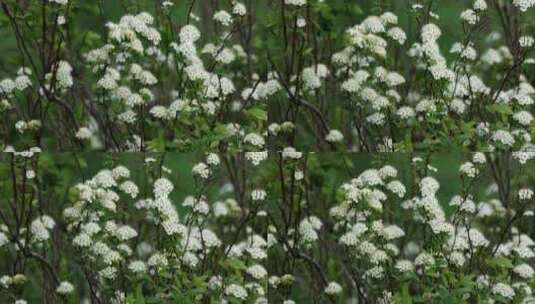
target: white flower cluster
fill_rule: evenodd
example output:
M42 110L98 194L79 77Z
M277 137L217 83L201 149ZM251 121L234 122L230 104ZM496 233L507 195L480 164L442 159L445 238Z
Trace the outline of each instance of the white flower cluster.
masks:
M525 12L532 7L535 6L535 1L533 0L512 0L513 3L520 11Z
M326 294L333 295L340 294L338 293L342 292L342 288L338 283L334 282L330 282L327 286L324 291Z
M419 190L411 198L403 200L407 192L404 184L397 179L398 169L387 165L380 168L364 170L359 176L342 185L336 196L340 201L329 209L329 217L324 220L314 213L323 214L320 208L306 206L306 215L302 215L296 230L290 229L287 236L288 242L279 244L289 255L294 249L309 255L303 260L305 265L316 258L327 265L341 265L350 273L357 273L370 284L371 290L377 286L387 287L382 282L392 280L399 282L410 282L428 290L434 289L434 283L424 288L426 278L435 276L437 271L452 269L453 273L469 271L481 282L485 273L468 266L476 251L483 255L489 252L501 259L514 262L511 266L507 266L507 278L479 287L490 301L511 300L521 294L520 302L529 304L533 299L529 283L535 275L533 268L529 262L535 255L534 250L535 242L526 234L513 227L512 235L497 241L494 235L505 228L488 226L488 220L506 220L507 211L498 199L493 198L485 202L475 202L475 196L464 194L455 195L451 200L449 213L443 209L444 204L439 201L440 182L432 176L422 175L414 186ZM493 155L487 157L482 153L474 153L470 161L460 164L461 178L479 179L487 161L493 161ZM324 292L331 299L343 292L344 288L339 283L324 281ZM276 289L295 280L291 275L269 277L269 285ZM340 252L340 256L324 259L314 255L315 251L327 245L331 253ZM522 187L518 192L519 204L534 197L533 190ZM412 164L416 169L425 164L424 159L415 157ZM481 258L481 262L487 267L496 267L488 258ZM415 238L411 229L419 230L425 237L421 239ZM436 168L426 165L426 172L435 172ZM398 290L386 290L385 297L391 295ZM271 232L276 234L276 229L271 226ZM338 244L332 244L332 238L336 239ZM280 241L273 237L276 244Z
M285 0L285 4L288 5L298 6L298 7L306 5L307 1L305 0Z
M60 283L60 285L56 288L56 292L59 294L66 295L72 293L74 290L74 286L70 283L66 281L64 281Z
M51 230L56 226L55 221L51 217L46 215L43 215L31 222L30 228L32 235L33 240L37 242L41 242L50 239L50 234Z
M217 250L226 258L247 261L247 266L240 270L244 278L248 278L248 282L243 285L227 282L226 278L212 284L214 288L222 288L227 297L245 300L253 296L259 301L264 298L265 293L262 284L268 273L262 264L267 258L267 241L248 227L242 241L227 245L206 224L212 218L229 217L243 213L236 200L230 199L209 204L204 196L198 197L190 196L185 199L179 214L172 198L175 187L170 178L162 177L154 179L152 197L138 199L140 191L137 185L131 179L131 172L125 166L118 166L111 170L101 170L91 178L72 187L76 198L74 203L64 209L63 214L72 245L78 252L80 261L91 264L102 283L112 286L120 274L125 271L134 277L147 275L156 276L170 269L195 269ZM50 240L55 222L50 216L42 215L31 222L31 237L34 244L41 244ZM162 247L156 242L134 228L141 224L162 232L157 238L169 239L163 243L171 247ZM63 281L56 287L56 293L67 298L76 288L69 282ZM212 170L222 162L217 154L208 153L204 164ZM258 201L266 199L266 192L258 188L250 193L251 198ZM6 230L2 228L0 234L0 247L10 244ZM133 200L132 206L138 211L124 213L128 200ZM136 224L132 221L135 213L140 213L144 219ZM13 279L6 277L1 280L3 285L10 285ZM149 166L155 163L155 159L147 158L145 164ZM162 167L163 171L170 174L172 170ZM182 216L188 223L182 224ZM137 243L137 248L130 247ZM195 170L191 174L197 174Z
M17 77L13 79L9 78L6 78L0 81L0 93L8 97L17 92L23 91L32 85L32 82L30 78L31 74L31 70L28 68L21 68L17 73ZM9 102L4 99L5 104ZM10 106L5 106L8 107Z
M121 197L120 192L132 198L138 195L138 189L134 182L128 180L131 171L121 165L111 170L103 170L99 172L91 179L75 186L78 197L78 201L73 205L64 209L63 214L68 223L67 229L73 234L72 245L83 252L82 258L98 261L100 276L104 278L114 280L118 271L119 264L131 256L133 251L128 242L138 237L138 232L129 225L120 223L117 204ZM73 290L66 283L58 287L57 293L67 294Z
M140 123L140 119L148 119L171 127L175 131L183 127L189 129L191 120L197 120L201 123L212 124L218 113L225 112L238 112L258 104L248 103L249 99L260 100L265 99L279 91L281 87L272 72L266 82L259 81L259 76L254 74L249 84L244 84L241 95L243 100L236 99L237 91L233 78L240 77L240 72L222 72L216 66L228 66L238 61L245 62L248 55L240 44L230 46L226 45L233 32L226 32L213 43L207 43L201 50L197 45L201 37L200 32L194 24L183 25L178 34L178 41L172 42L167 46L161 46L162 37L153 16L145 12L134 15L124 15L117 24L109 21L106 25L108 32L106 44L91 50L85 54L85 61L97 77L95 90L99 92L99 100L93 100L96 104L91 106L113 105L112 118L115 131L127 129L131 131L136 130L130 126ZM106 127L101 122L90 117L76 133L75 137L80 140L91 139L91 147L98 147ZM66 61L60 61L54 72L49 73L46 78L60 89L65 89L73 86L72 69ZM226 26L231 25L236 18L246 15L247 7L239 2L233 2L232 14L224 10L217 11L213 17L219 23ZM135 131L124 135L119 142L115 139L116 145L125 150L141 150L143 145L142 136ZM179 86L169 88L154 72L155 63L168 73L177 73L180 80ZM240 139L239 144L245 135L242 125L236 122L227 122L225 131L217 123L218 132L226 132L226 138L236 136ZM0 89L11 92L16 87L24 88L30 84L26 77L18 80L17 85L11 80L3 82ZM156 98L155 93L161 86L165 86L166 98ZM206 53L215 61L215 65L205 65L202 57ZM251 126L258 134L261 126L255 124ZM184 142L189 143L189 138L182 138ZM221 105L231 103L230 108ZM243 117L237 116L236 120L241 121Z
M487 77L487 72L496 66L508 65L514 58L509 49L504 45L496 49L490 48L480 54L473 41L455 42L449 50L466 66L465 73L459 72L459 61L449 62L442 53L439 41L442 35L442 30L437 23L430 22L422 26L420 32L420 42L414 43L406 54L413 62L414 69L410 78L419 79L421 74L427 83L434 83L444 91L440 96L414 85L406 95L403 89L407 76L385 66L384 59L397 54L397 47L390 42L405 43L406 35L402 29L396 26L399 19L393 13L387 12L380 16L368 16L359 24L347 29L348 43L345 48L332 56L332 61L336 69L331 73L341 81L339 89L346 94L350 108L358 113L356 124L376 131L383 136L382 141L392 142L391 135L397 133L395 128L401 125L401 129L419 127L424 129L437 118L459 121L458 117L466 117L475 115L470 111L480 98L491 99L492 103L506 104L515 110L502 110L508 119L505 125L494 120L480 121L476 129L477 136L474 140L490 151L499 150L527 150L532 141L529 128L533 120L531 108L535 91L524 75L520 75L518 85L497 90L493 87L495 80ZM476 25L487 12L488 6L486 0L475 0L471 8L461 13L461 19L470 25ZM303 70L303 91L321 86L321 69L312 67ZM530 48L535 44L533 37L526 35L519 38L519 45L524 48ZM480 113L474 120L486 120L492 117ZM338 136L328 136L326 141L335 141L344 137ZM525 7L533 5L525 1L514 5ZM498 40L491 38L500 35L494 32L489 39L490 43ZM354 133L362 136L361 131L355 128ZM499 74L498 79L506 76ZM521 63L527 65L530 60ZM385 129L387 121L390 127ZM273 135L281 135L278 131ZM384 148L378 144L378 149Z

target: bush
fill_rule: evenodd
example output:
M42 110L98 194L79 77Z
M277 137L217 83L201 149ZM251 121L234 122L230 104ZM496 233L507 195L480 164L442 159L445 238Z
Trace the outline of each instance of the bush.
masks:
M150 1L4 0L0 6L0 150L0 303L286 303L534 303L533 157L535 80L534 0L472 0L460 1L406 0Z

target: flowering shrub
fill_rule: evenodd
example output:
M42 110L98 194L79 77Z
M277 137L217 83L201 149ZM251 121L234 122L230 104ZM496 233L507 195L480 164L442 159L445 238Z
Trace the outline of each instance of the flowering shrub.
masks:
M178 151L199 149L206 150L222 147L232 150L262 150L263 143L249 138L263 136L267 117L265 101L267 91L259 75L251 68L256 56L240 42L238 33L247 30L247 7L237 2L229 6L230 13L223 10L212 16L221 28L221 33L204 38L194 21L195 17L191 10L180 24L175 21L172 1L163 1L156 17L146 12L126 14L115 22L107 20L101 32L89 31L81 42L71 38L70 31L80 31L76 18L86 9L94 8L96 4L86 4L75 1L48 1L27 7L13 1L2 5L3 11L19 44L21 61L24 65L17 72L0 81L1 109L5 118L2 133L4 149L10 151L33 149L62 150L101 149L113 151L168 150ZM38 45L42 52L38 53L29 49L32 44ZM32 18L28 28L19 18ZM36 29L47 39L34 38Z
M284 47L278 67L276 61L270 61L287 95L274 106L270 118L269 132L275 139L276 147L282 149L289 143L300 149L346 149L358 151L406 151L435 149L439 150L453 146L474 151L518 151L532 145L533 121L533 58L534 41L527 11L534 5L532 1L464 1L467 10L460 12L456 24L462 25L462 31L454 35L454 42L450 45L443 43L443 26L452 20L443 20L433 10L441 6L431 1L408 1L409 10L404 12L415 26L405 27L396 15L381 8L377 14L364 15L359 24L349 24L334 45L339 48L325 47L332 42L330 32L316 23L315 16L323 17L332 11L328 4L321 1L286 7L286 17L278 24L282 33L289 33L292 48ZM300 25L299 18L305 15L308 19ZM494 22L497 14L501 22ZM287 60L292 52L292 61Z
M448 148L453 146L470 151L517 151L532 146L534 89L532 83L534 39L530 34L532 1L466 1L455 23L460 30L452 37L445 37L450 24L433 11L441 7L432 0L412 1L401 17L388 10L395 6L382 0L365 14L358 5L311 1L227 1L216 7L207 4L163 2L147 7L142 0L123 7L121 17L107 17L103 5L77 1L47 1L41 4L7 0L2 6L3 21L16 40L16 53L0 83L3 150L18 151L34 148L51 150L94 149L112 151L183 151L216 149L262 151L267 143L272 149L281 150L289 146L302 149L376 151L405 151ZM98 28L87 31L77 19L85 12L96 11L93 18L101 20Z
M195 155L167 154L68 155L21 153L2 155L0 193L5 202L0 208L2 223L0 227L0 299L75 303L85 298L93 303L177 302L182 303L237 303L324 302L341 303L352 298L359 303L433 302L458 301L530 303L533 284L533 180L533 153L495 154L474 153L463 156L464 162L445 154L438 157L456 171L446 174L437 169L431 155L387 154L383 155L313 154L285 151L258 162L244 153Z
M505 155L476 153L465 157L466 162L452 161L445 166L458 168L457 176L446 176L434 166L430 158L398 154L378 157L371 162L359 157L335 155L334 159L327 155L303 155L298 159L278 158L281 182L272 191L279 201L268 214L273 214L268 231L270 266L269 288L270 300L276 303L349 303L532 303L534 282L533 259L535 255L532 229L533 225L533 172L524 154ZM353 159L363 163L356 171ZM411 161L399 161L400 156ZM449 195L440 194L445 188ZM438 180L447 181L446 186Z
M251 164L241 155L220 157L216 154L209 154L193 168L189 178L187 172L175 172L167 166L164 154L143 159L143 155L134 155L135 160L142 163L132 171L119 162L127 156L119 156L106 162L113 166L100 169L93 175L86 175L79 171L86 162L85 158L76 157L63 161L52 155L5 155L1 163L2 173L2 196L10 199L9 206L1 206L0 246L2 261L9 261L10 267L2 262L0 280L0 300L35 301L76 303L84 299L97 303L137 303L141 301L191 303L211 303L221 301L228 303L266 303L267 271L264 265L267 258L266 222L264 208L265 193L249 168ZM74 178L60 182L56 166L72 166ZM219 172L221 168L239 174L230 180ZM195 158L176 155L171 159L189 163ZM34 293L35 288L43 292Z
M359 303L535 303L534 176L534 39L535 0L478 0L456 1L410 0L297 0L153 1L3 0L0 4L0 82L0 303L94 303L98 304L179 303Z

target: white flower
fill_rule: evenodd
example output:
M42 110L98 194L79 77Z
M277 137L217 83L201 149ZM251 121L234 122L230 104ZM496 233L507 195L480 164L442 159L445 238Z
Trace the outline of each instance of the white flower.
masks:
M529 126L533 120L533 117L531 113L527 111L522 111L518 112L513 115L513 119L523 126Z
M439 27L432 23L423 26L421 32L421 36L423 44L424 43L434 42L439 39L442 33Z
M224 10L220 10L214 14L213 19L220 23L224 26L227 26L233 23L232 17L228 12Z
M430 266L434 264L435 264L435 260L433 256L430 254L426 252L421 252L416 258L414 262L415 265L418 266Z
M305 5L307 1L305 0L285 0L285 4L288 5L300 6L304 6Z
M165 255L159 253L155 253L148 259L147 264L148 266L155 267L164 267L168 265L168 261Z
M514 159L516 159L519 163L524 164L528 161L535 157L535 152L513 152L512 154Z
M0 81L0 92L2 92L4 94L10 94L16 87L16 85L14 81L10 79L2 79L4 80Z
M225 294L242 300L246 300L248 296L247 290L241 286L236 284L229 284L225 289Z
M247 273L257 280L259 280L267 276L267 272L265 268L261 265L257 265L259 264L251 266L247 269Z
M405 235L405 232L399 227L395 225L391 225L387 227L385 227L382 231L382 235L389 241L402 237Z
M73 240L73 244L78 247L88 247L92 244L92 240L90 236L86 233L80 233L82 234L78 234Z
M388 30L387 35L389 37L400 44L401 45L403 45L407 39L407 35L406 34L402 29L398 27L395 27Z
M524 48L528 48L532 47L535 43L535 41L533 37L531 36L523 36L519 38L519 42L520 46Z
M234 14L240 16L245 16L247 12L246 6L243 4L239 2L236 2L233 7L232 12Z
M136 198L139 192L139 190L136 184L131 181L125 181L120 185L120 189L125 193L129 195L133 198Z
M504 297L504 298L512 300L514 298L515 294L515 292L512 287L504 283L496 283L492 288L492 293Z
M50 0L50 2L54 2L61 5L66 5L68 2L68 0Z
M367 18L362 21L361 25L364 30L370 33L376 34L377 33L381 33L385 31L385 27L382 20L379 17L375 16L368 16Z
M467 259L465 257L461 252L455 251L451 253L449 257L449 262L453 265L458 267L462 267Z
M195 175L197 175L204 179L206 179L210 176L211 172L211 171L208 165L202 162L197 164L192 168L192 173Z
M382 179L390 178L394 178L396 177L398 173L397 169L392 166L388 165L385 165L378 171L379 175Z
M209 165L216 166L220 164L220 159L218 155L214 153L210 153L207 157L206 159L206 163Z
M36 176L36 175L35 171L30 169L31 170L27 170L26 173L26 178L30 180L35 178Z
M250 161L253 165L257 166L258 165L263 161L267 159L268 155L268 152L266 151L263 151L259 152L245 152L245 158Z
M211 277L208 283L208 287L212 290L216 290L222 287L223 283L223 280L221 276L217 275Z
M479 23L479 17L475 11L470 9L466 9L468 10L463 11L460 16L462 20L466 21L468 24L473 25L475 25L478 21Z
M479 170L475 167L473 163L469 162L466 162L461 165L459 170L461 174L465 175L468 177L472 178L476 177L479 173Z
M254 146L262 148L265 144L265 141L263 137L262 136L255 133L250 133L246 135L243 141L245 142L243 143L248 143Z
M154 184L154 193L155 197L166 197L173 191L174 187L172 183L172 182L165 178L161 178L157 180L156 180Z
M329 295L335 295L340 293L341 291L342 293L342 288L338 283L334 282L330 282L325 289L324 292Z
M492 135L492 140L506 146L512 146L515 144L515 140L513 136L508 131L502 130L496 130Z
M147 268L145 262L139 260L137 261L133 261L128 265L128 269L133 272L136 273L142 273L146 272Z
M27 123L24 121L18 121L15 123L15 127L20 134L24 133L24 132L27 128Z
M117 268L113 267L114 266L109 266L99 271L99 275L106 279L112 280L116 278L117 276Z
M302 220L299 226L299 232L301 236L301 241L305 242L303 243L308 243L316 241L318 239L318 235L315 228L313 223L307 219L303 219L305 220Z
M68 88L72 86L73 84L73 80L71 74L73 69L69 63L65 61L60 61L58 64L56 72L56 81L57 81L60 88ZM52 76L51 74L47 74L47 78L51 78ZM66 0L65 3L67 2Z
M407 119L415 117L416 113L415 113L414 109L408 106L404 106L404 107L399 108L396 113L401 119Z
M483 11L487 10L488 6L485 0L475 0L474 4L473 5L474 10L479 11Z
M404 185L399 181L395 180L396 181L391 181L391 182L387 184L387 189L401 198L405 196L406 192L406 189Z
M131 227L127 225L124 225L120 227L115 231L115 236L121 241L125 241L133 238L137 236L138 234L136 230Z
M6 235L2 232L0 232L0 247L1 247L9 243L9 240Z
M344 138L343 134L338 130L332 129L334 130L330 130L329 135L328 133L325 139L327 140L325 141L332 142L339 142L343 140Z
M398 18L394 13L390 12L384 12L380 17L380 18L384 24L397 24L398 22Z
M439 190L440 186L437 180L432 177L424 177L420 182L420 190L423 196L434 196L437 191Z
M486 163L486 159L484 154L480 152L475 152L472 158L472 161L477 164L484 164Z
M56 292L60 294L65 295L72 293L74 290L74 286L70 283L66 281L62 281L56 289Z
M395 267L398 271L403 272L410 272L414 270L414 266L412 262L408 260L400 260L396 262Z
M266 191L262 189L256 189L251 192L251 197L253 201L261 201L265 199L267 195Z
M372 124L379 126L383 125L385 122L385 118L386 118L385 114L377 112L366 117L366 121L370 122Z
M81 127L75 134L76 138L83 140L85 139L89 139L92 135L92 133L89 128L85 127Z
M193 25L186 25L180 29L179 38L182 44L183 43L187 43L185 42L193 43L197 41L201 36L199 30Z
M27 75L19 75L15 80L15 86L17 90L22 91L28 87L31 86L32 83L30 79Z
M174 5L175 4L171 1L163 1L162 6L164 8L168 8Z
M530 8L534 6L535 4L535 0L512 0L513 3L520 11L525 12Z
M39 242L47 240L50 238L50 234L49 229L51 229L55 227L55 223L53 219L46 215L44 215L32 221L32 222L30 226L30 230L32 233L33 240Z
M527 188L523 188L518 191L518 196L520 200L529 200L533 197L534 193L531 189Z
M521 277L525 279L530 279L534 276L535 272L531 266L527 264L521 264L514 267L513 271Z

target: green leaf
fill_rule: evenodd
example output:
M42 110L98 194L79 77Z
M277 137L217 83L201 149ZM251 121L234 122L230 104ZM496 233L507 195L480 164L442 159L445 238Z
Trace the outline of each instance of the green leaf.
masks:
M126 303L129 304L144 304L146 303L145 298L143 292L143 286L144 285L140 284L136 286L136 289L134 294L130 294L126 299Z
M487 110L492 113L506 114L511 115L513 114L513 112L510 106L505 104L495 104L487 106Z
M401 303L402 304L412 304L412 297L411 297L409 289L408 284L404 284L402 288Z
M504 268L509 269L513 268L513 265L511 260L505 257L499 256L501 257L496 257L488 259L487 262L489 265L490 266L497 268Z
M246 111L247 115L258 120L259 121L267 121L268 117L268 112L260 108L252 108Z
M221 262L221 263L224 267L228 267L232 269L237 271L244 270L247 268L245 264L242 260L236 259L229 259L229 260Z

